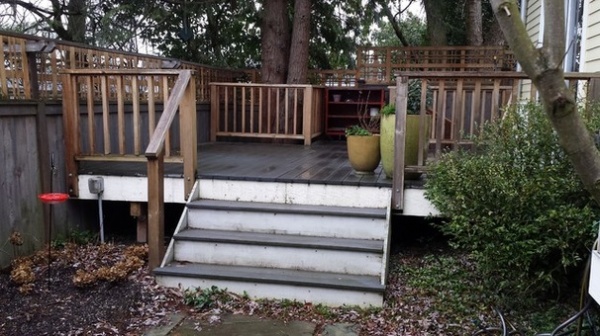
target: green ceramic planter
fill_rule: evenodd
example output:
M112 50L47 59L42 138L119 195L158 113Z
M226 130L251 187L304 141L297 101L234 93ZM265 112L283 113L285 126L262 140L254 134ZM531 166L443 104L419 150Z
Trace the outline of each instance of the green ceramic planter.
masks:
M380 129L381 129L380 143L382 165L385 173L388 178L393 177L394 165L394 146L395 124L396 115L385 115L387 116L382 116ZM418 161L419 133L419 115L407 115L405 146L405 165L416 165ZM426 134L429 134L431 121L431 116L425 116L426 128ZM427 154L427 147L424 151L425 158ZM413 178L418 176L405 176L408 178Z

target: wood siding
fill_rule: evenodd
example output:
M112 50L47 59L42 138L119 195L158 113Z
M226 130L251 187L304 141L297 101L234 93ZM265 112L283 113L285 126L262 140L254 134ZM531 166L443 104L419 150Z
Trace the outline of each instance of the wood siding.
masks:
M528 0L526 7L526 14L525 18L526 22L526 28L529 36L536 46L540 38L539 36L541 28L542 20L542 0ZM534 94L535 90L532 90L532 84L531 80L527 79L521 81L520 91L520 95L521 99L527 100L532 98L532 94Z
M581 62L581 67L580 71L593 72L600 71L600 1L590 1L587 5L588 12L583 14L587 16L587 27L583 28L585 29L584 35L586 40L584 44L585 48L584 54L584 58Z

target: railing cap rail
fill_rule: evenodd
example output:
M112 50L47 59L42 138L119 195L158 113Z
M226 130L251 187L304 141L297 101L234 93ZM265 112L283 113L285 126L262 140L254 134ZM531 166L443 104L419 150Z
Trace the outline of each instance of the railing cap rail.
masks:
M523 72L502 71L492 72L468 71L455 71L453 72L449 71L445 72L433 71L406 71L404 72L400 71L393 74L397 77L405 76L411 78L446 78L450 79L467 78L512 79L529 79L529 77ZM600 73L582 72L569 72L564 74L566 80L575 79L584 80L594 78L600 78Z
M59 71L60 74L66 74L78 76L95 75L93 76L106 75L176 75L180 74L184 71L194 73L194 70L186 69L143 69L140 68L136 69L67 69Z
M279 87L298 88L325 88L327 87L322 85L302 84L272 84L252 83L238 82L234 83L222 82L210 82L209 85L214 86L229 86L231 87L236 86L259 87L271 87L275 88Z
M180 73L172 89L171 94L165 104L163 111L147 147L144 155L149 159L156 159L162 154L164 143L167 133L174 118L184 94L187 86L191 79L192 70L178 70Z

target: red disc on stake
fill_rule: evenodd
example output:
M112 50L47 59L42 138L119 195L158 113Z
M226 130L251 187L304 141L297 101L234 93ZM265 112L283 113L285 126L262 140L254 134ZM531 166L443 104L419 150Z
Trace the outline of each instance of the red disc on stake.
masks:
M69 195L65 193L46 193L38 195L39 198L43 203L52 204L60 203L66 201L69 197Z

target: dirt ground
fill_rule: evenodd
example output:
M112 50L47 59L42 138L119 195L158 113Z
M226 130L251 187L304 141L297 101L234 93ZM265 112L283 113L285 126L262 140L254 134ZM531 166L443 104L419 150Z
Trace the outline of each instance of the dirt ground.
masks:
M4 270L0 275L0 335L141 335L144 329L161 323L167 312L177 310L182 301L177 290L166 289L156 286L153 279L148 273L147 267L133 264L131 269L125 273L118 267L125 265L124 260L128 246L119 244L107 244L102 247L98 245L78 246L68 246L55 250L51 254L52 262L48 265L47 251L41 251L33 256L16 260L13 264L12 270ZM147 248L137 246L141 256ZM103 276L99 276L99 270L109 271Z
M147 329L166 323L168 313L181 313L200 330L210 325L219 324L224 314L236 314L251 315L287 321L304 320L316 325L316 336L329 324L341 322L357 325L361 335L404 336L451 335L462 336L472 334L474 326L467 319L440 313L437 308L441 294L436 291L429 293L418 288L409 286L402 265L412 265L413 270L423 267L423 253L430 248L410 249L392 253L389 279L386 291L386 303L383 308L363 311L350 308L332 308L286 300L255 300L225 291L218 291L210 295L195 296L206 304L201 309L184 305L184 297L190 298L190 294L177 289L162 288L155 283L146 266L147 247L134 244L108 244L68 245L52 250L49 264L47 251L41 251L32 256L16 259L9 269L0 272L0 335L142 335Z

